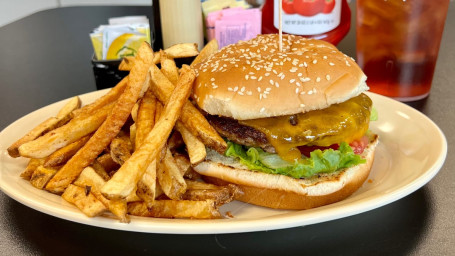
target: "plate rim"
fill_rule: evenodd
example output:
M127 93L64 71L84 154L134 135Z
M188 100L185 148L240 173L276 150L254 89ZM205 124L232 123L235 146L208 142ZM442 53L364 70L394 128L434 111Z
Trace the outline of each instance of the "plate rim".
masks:
M320 223L338 219L366 212L396 201L412 193L427 184L437 174L444 164L447 154L447 141L445 135L435 122L421 112L405 104L378 94L367 92L370 97L383 101L397 104L407 112L411 113L426 121L437 133L440 138L441 147L439 148L441 153L432 163L430 167L415 179L405 185L385 195L376 195L361 203L354 202L347 205L342 212L334 215L333 210L320 211L323 207L308 210L291 212L253 219L224 219L210 220L164 219L148 218L131 216L131 223L125 224L111 218L101 217L90 218L78 211L68 211L63 206L68 203L62 200L64 204L58 208L52 207L52 212L44 202L39 202L12 192L13 186L6 183L0 173L0 189L11 198L24 205L45 214L69 221L92 226L125 231L149 233L176 234L220 234L262 231L281 229ZM16 124L28 118L44 108L51 108L69 99L69 98L48 105L38 109L18 119L3 129L0 133L0 138L8 130ZM108 89L78 95L82 98L91 97L104 94ZM302 212L306 213L311 212L308 218L299 218ZM220 229L217 224L221 222L227 224ZM4 149L1 157L9 157ZM26 182L17 175L16 180ZM270 220L268 225L264 225L264 220ZM3 167L3 162L0 168L1 173ZM195 226L199 226L196 231Z

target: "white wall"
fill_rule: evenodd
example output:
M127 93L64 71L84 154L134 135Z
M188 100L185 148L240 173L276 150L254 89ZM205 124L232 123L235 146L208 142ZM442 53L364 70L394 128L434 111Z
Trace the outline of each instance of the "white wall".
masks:
M146 5L150 6L152 1L153 0L0 0L0 27L17 20L32 14L36 12L48 9L68 6L97 5Z

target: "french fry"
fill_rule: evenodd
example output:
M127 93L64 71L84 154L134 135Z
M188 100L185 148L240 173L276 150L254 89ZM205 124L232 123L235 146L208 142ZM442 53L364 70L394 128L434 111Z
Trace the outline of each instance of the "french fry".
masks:
M216 219L221 218L221 215L215 204L214 200L197 201L181 200L180 201L174 200L156 200L154 206L150 209L148 209L145 203L141 202L129 203L128 206L128 213L132 215L145 217L168 218L180 218L203 219Z
M96 101L81 108L73 111L74 117L75 119L82 118L86 118L87 115L90 115L96 113L97 111L105 106L110 104L116 101L124 91L128 84L128 76L127 76L121 80L116 86L111 89L104 95L96 100Z
M163 153L165 154L163 158L159 161L157 161L157 177L160 185L164 193L170 198L175 200L179 200L185 192L187 187L184 179L183 174L178 167L168 147L166 149Z
M133 149L137 148L136 147L135 143L136 137L136 125L134 122L130 127L129 132L130 136L130 140L132 144Z
M129 136L126 136L126 135L122 133L115 137L110 144L110 153L113 160L120 165L121 165L131 156L132 146Z
M196 180L202 177L201 176L201 175L195 171L194 170L191 165L190 161L187 158L187 157L181 154L175 154L174 157L176 163L181 172L185 179Z
M43 158L48 156L57 150L88 135L98 129L104 121L114 105L106 105L94 114L85 116L85 118L75 118L66 124L34 140L21 145L19 148L19 155L30 158Z
M79 97L77 96L75 96L70 99L58 113L56 117L61 120L64 120L72 117L73 112L81 107L81 101Z
M38 167L43 165L45 161L45 159L44 158L38 159L31 158L29 161L26 168L25 169L20 175L21 178L28 180L30 180L31 177L35 171Z
M107 209L102 202L99 201L93 194L88 191L87 187L85 188L70 184L66 189L62 195L62 198L68 202L74 204L78 208L86 215L89 217L94 217L99 215L106 211Z
M154 64L156 64L160 63L160 61L161 55L159 51L157 52L155 52L154 55L154 61L153 59Z
M59 112L56 117L52 117L46 120L34 128L24 136L12 144L7 150L10 156L15 158L21 156L19 152L19 147L24 144L28 142L32 141L44 134L54 129L63 125L67 122L72 118L72 111L80 107L80 100L78 96L71 98Z
M198 47L196 43L180 43L182 44L177 44L170 47L164 50L164 51L169 57L174 58L180 58L191 57L195 56L199 54Z
M96 160L103 168L107 173L109 173L113 171L115 171L121 166L115 162L112 158L109 152L98 157Z
M155 123L155 119L156 105L157 104L156 99L152 91L148 90L145 94L140 103L137 114L136 127L135 145L140 146L143 142L151 130Z
M146 138L148 134L151 130L155 124L155 120L156 108L157 101L155 97L149 89L141 100L138 111L136 126L136 131L135 144L138 148L142 145ZM147 168L145 172L142 176L140 180L137 184L136 194L150 207L153 205L155 199L156 179L156 163L154 160Z
M195 136L189 131L186 128L180 121L178 121L175 126L176 128L180 133L186 146L187 151L191 162L193 165L197 164L201 162L205 159L206 155L206 149L204 144Z
M127 87L116 102L112 110L104 122L85 145L67 162L47 184L46 189L57 194L63 192L70 183L75 180L82 170L93 162L93 161L106 147L119 132L129 116L134 105L138 99L143 88L148 69L152 63L153 59L153 52L148 43L144 42L140 47L132 70L129 75Z
M119 70L124 71L129 71L132 69L135 59L135 57L133 56L126 56L128 57L124 57L119 66ZM159 64L160 62L160 53L159 51L154 53L154 57L153 62L155 64Z
M120 221L125 223L130 221L127 215L126 202L118 201L112 201L107 199L102 195L100 191L101 187L105 184L105 180L91 167L86 167L81 173L78 178L74 181L74 185L81 187L85 187L87 186L91 187L90 192L106 207L116 216L120 219Z
M160 52L161 60L160 58L161 68L161 72L168 78L171 83L175 85L177 82L179 76L178 71L178 69L174 60L167 55L162 49Z
M97 159L95 159L92 164L91 166L98 175L105 181L109 180L110 178L109 174L107 172Z
M216 205L219 206L233 201L240 191L238 187L234 185L230 184L226 186L218 186L198 181L187 180L188 188L184 195L183 194L182 199L187 200L194 200L198 201L205 200L209 199L214 200Z
M48 168L62 165L68 161L88 140L90 138L90 134L68 145L57 150L47 157L45 159L43 166Z
M153 161L147 168L145 172L137 184L137 186L136 195L140 198L146 203L148 207L152 207L154 203L156 195L156 161Z
M105 185L102 189L103 195L110 199L119 199L127 197L134 189L137 183L142 176L146 169L156 157L165 143L175 123L181 112L182 107L189 96L195 77L195 72L187 66L184 66L177 85L163 111L162 116L148 135L143 143Z
M121 71L130 71L132 69L135 57L133 56L125 56L122 60L120 64L118 69Z
M216 39L213 39L209 42L208 42L200 52L198 56L195 58L191 64L191 67L193 67L198 64L202 62L209 57L215 52L218 51L219 46L218 43Z
M119 199L117 200L110 200L109 203L109 210L120 219L120 222L125 223L129 223L130 221L130 219L127 213L127 201L123 199Z
M139 103L136 103L133 108L131 112L131 116L134 122L136 122L137 118L137 114L139 106Z
M201 140L204 144L223 154L227 147L226 143L193 104L187 100L184 105L180 119L187 129L189 130ZM158 99L162 102L167 102L174 88L173 84L171 83L155 65L152 65L150 69L151 77L151 87Z
M50 179L54 176L57 171L57 169L53 168L46 168L42 166L39 166L33 173L30 179L30 183L36 188L41 189L45 188L44 187Z

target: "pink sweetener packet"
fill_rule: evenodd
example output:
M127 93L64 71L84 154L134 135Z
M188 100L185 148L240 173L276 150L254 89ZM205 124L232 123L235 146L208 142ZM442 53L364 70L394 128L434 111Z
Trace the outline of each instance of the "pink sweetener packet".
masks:
M222 17L222 19L215 21L215 37L217 40L220 48L230 44L236 43L240 40L247 40L251 39L255 37L261 33L261 11L258 9L248 9L238 13L231 13L227 15Z
M225 15L230 15L238 13L245 10L241 7L233 7L235 8L230 8L217 11L210 12L207 16L206 19L206 32L208 41L212 40L215 36L215 24L216 20L218 20L222 19Z

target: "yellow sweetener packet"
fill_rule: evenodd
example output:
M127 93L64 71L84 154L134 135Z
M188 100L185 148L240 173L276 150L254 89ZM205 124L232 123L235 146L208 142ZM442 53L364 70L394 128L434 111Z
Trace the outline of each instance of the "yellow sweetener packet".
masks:
M96 57L99 60L105 60L120 59L126 56L134 56L142 42L146 41L146 42L150 43L150 29L149 24L121 24L119 25L104 25L97 28L94 32L90 34Z

